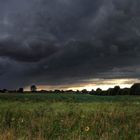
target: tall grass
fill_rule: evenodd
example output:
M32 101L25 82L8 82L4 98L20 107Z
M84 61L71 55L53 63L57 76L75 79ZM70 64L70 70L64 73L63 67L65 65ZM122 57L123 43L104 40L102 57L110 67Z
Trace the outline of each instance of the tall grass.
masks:
M46 97L45 99L37 100L37 102L31 98L27 98L27 95L23 96L24 95L18 96L14 95L15 97L9 95L9 99L1 99L0 104L0 140L139 140L140 138L140 109L139 111L140 103L138 97L132 100L131 99L127 100L128 96L126 98L123 102L120 96L120 101L116 102L113 102L107 99L103 101L101 98L101 102L94 99L93 102L78 102L72 101L71 97L77 98L79 97L70 96L70 99L57 100L58 97L51 99L51 100ZM26 100L22 100L21 97L25 97L26 96ZM37 97L39 96L33 95L32 94L33 98ZM84 96L86 98L91 97ZM16 100L11 98L16 98Z

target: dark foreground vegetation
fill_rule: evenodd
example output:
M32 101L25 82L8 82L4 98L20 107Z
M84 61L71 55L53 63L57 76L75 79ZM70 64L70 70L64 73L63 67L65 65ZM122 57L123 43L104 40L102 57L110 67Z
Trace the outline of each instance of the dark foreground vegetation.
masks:
M12 93L14 94L6 93L2 93L0 96L0 140L140 140L140 96L94 96L87 94L82 95L78 94L36 94L32 93L22 94Z

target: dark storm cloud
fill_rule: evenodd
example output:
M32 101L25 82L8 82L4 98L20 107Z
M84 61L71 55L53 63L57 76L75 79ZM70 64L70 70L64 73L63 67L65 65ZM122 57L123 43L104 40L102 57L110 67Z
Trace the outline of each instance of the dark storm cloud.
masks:
M17 61L32 62L40 61L40 60L48 57L57 51L57 49L54 45L54 44L49 43L44 41L45 42L41 41L36 41L36 40L28 42L27 42L23 44L21 42L17 42L17 40L10 40L6 39L8 40L2 41L0 43L0 56L3 57L8 57Z
M125 78L135 77L139 78L140 44L140 19L139 15L140 11L140 4L139 0L132 1L132 0L76 0L23 0L0 0L0 86L5 87L12 87L25 86L33 83L40 84L48 84L55 85L73 83L80 83L82 80L92 78L116 78L121 76Z

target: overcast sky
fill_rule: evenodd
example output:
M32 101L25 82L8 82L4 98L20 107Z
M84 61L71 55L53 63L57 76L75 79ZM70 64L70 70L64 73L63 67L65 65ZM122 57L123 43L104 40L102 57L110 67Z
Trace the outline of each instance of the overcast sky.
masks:
M100 85L104 79L109 79L111 80L116 79L134 79L130 81L134 81L140 79L140 0L0 0L0 88L14 88L25 87L32 84L56 87L55 86L79 85L93 82L97 84L101 81Z

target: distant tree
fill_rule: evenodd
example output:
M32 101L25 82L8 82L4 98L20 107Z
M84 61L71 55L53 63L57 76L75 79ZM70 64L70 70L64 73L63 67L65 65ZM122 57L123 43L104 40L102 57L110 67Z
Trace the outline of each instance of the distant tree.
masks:
M69 94L73 94L74 91L72 90L66 90L65 93ZM60 92L62 93L61 90Z
M31 88L31 92L37 92L37 87L34 85L32 85Z
M131 87L130 91L130 95L140 95L140 83L136 83Z
M119 95L129 95L130 93L130 88L122 88L124 89L120 89Z
M107 91L107 95L110 95L108 96L112 95L112 88L109 88Z
M47 91L45 90L41 90L38 92L43 93L47 93Z
M110 95L111 96L115 95L119 95L121 90L119 86L115 86L114 88L110 88L106 91L106 95Z
M107 91L102 91L101 94L103 96L107 96L107 94L108 96Z
M54 93L58 94L62 92L59 90L54 90Z
M74 93L79 94L80 94L80 91L78 90Z
M88 94L88 91L85 89L84 88L81 92L83 93L81 94Z
M115 86L112 92L114 92L111 94L115 95L119 95L120 89L120 87L119 86Z
M102 89L98 88L96 90L96 94L99 95L101 95L102 91Z
M61 89L61 93L64 93L66 91L62 90Z
M92 89L89 93L89 94L94 95L95 93L96 92Z

